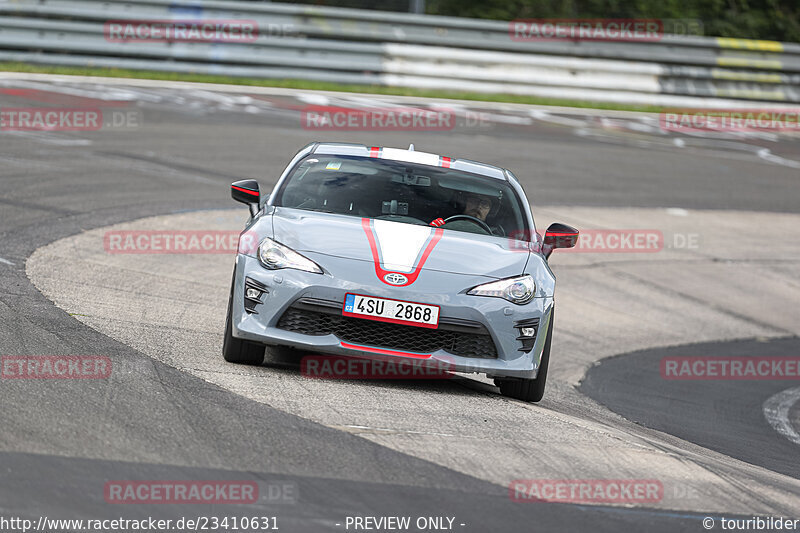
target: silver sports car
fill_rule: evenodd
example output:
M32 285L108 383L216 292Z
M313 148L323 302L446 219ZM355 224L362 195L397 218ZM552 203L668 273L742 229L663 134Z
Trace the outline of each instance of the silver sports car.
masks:
M508 170L487 164L416 151L341 143L311 143L292 159L269 196L262 196L255 179L232 183L232 198L249 205L251 217L240 237L227 315L223 355L231 363L262 364L267 346L340 356L402 358L446 363L453 372L481 372L494 379L502 394L527 401L540 401L545 389L553 325L555 279L546 259L555 248L574 247L579 231L562 224L552 224L543 237L536 232L530 206L516 177Z

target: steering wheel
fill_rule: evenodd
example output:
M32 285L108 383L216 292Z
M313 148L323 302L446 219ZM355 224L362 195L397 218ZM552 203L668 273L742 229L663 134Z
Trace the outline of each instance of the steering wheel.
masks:
M485 230L486 230L488 235L493 235L491 228L483 221L475 217L469 215L459 214L449 217L444 220L445 224L451 221L459 219L463 219L478 225Z

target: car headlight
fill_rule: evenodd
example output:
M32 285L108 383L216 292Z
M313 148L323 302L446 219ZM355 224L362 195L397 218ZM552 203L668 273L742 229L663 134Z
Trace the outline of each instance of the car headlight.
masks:
M466 293L470 295L496 297L503 298L513 303L521 305L527 303L532 300L535 294L535 282L530 275L521 276L492 282L475 287Z
M322 274L322 270L316 263L285 246L271 239L267 238L260 243L258 250L258 256L260 261L266 268L275 270L287 268Z

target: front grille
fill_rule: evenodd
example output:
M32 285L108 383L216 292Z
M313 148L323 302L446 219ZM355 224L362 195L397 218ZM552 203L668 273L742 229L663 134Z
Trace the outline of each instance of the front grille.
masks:
M332 334L343 341L363 345L421 353L431 353L440 349L459 356L475 358L496 358L497 354L495 344L485 327L478 323L460 320L449 323L440 319L439 328L433 329L388 323L343 316L339 314L342 304L302 299L289 308L278 321L277 328L307 335L323 335Z

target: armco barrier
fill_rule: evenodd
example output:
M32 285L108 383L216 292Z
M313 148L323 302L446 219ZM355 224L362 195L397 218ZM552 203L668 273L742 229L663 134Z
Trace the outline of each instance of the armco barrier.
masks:
M672 35L651 41L512 40L508 22L281 4L212 0L185 3L168 0L17 0L0 3L0 61L19 61L43 64L110 67L271 78L289 78L347 83L520 94L659 105L697 105L745 107L754 101L800 103L800 44ZM241 19L254 21L263 31L251 42L114 42L104 34L104 24L113 20L185 20L190 19L221 20Z

